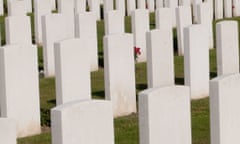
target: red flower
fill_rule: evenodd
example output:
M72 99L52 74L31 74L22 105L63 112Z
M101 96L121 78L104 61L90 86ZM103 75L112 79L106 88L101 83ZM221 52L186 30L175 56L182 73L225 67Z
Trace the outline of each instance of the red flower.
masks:
M139 47L134 47L134 53L137 55L141 55L141 52Z

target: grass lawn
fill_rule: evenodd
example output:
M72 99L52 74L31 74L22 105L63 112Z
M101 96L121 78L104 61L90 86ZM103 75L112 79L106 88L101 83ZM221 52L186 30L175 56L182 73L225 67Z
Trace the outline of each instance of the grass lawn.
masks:
M39 135L25 138L18 139L19 144L51 144L50 123L50 109L56 105L55 94L55 78L41 78L40 83L41 121L43 128L43 133ZM192 138L193 144L209 144L209 107L209 98L199 100L195 100L191 102L192 128ZM138 129L138 114L133 114L131 115L114 119L115 133L115 144L139 144ZM92 95L94 99L104 99L104 86L103 55L102 38L104 34L104 25L103 21L98 21L98 37L99 57L99 61L100 67L99 71L93 72L91 73L92 91ZM140 63L136 65L136 88L137 92L138 92L147 88L146 71L146 63ZM175 64L175 78L176 84L183 85L184 81L183 56L174 56ZM216 77L216 63L215 50L210 50L210 67L211 71L210 74L211 78ZM2 43L5 43L4 24L4 17L0 17L1 31L2 39ZM42 48L40 47L38 52L39 54L39 69L43 69ZM126 32L131 32L131 21L129 17L126 17ZM155 28L154 21L154 16L155 15L151 14L150 19L151 29ZM175 41L176 42L176 31L174 31ZM234 20L240 21L240 18L234 18ZM33 16L30 14L31 18ZM215 23L213 25L215 28ZM176 43L175 47L176 50Z

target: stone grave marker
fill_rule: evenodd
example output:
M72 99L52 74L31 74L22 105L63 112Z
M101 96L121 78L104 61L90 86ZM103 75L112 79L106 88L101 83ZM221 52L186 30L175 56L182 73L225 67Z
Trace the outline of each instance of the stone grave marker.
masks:
M147 33L150 29L149 22L149 14L148 10L144 9L138 9L134 11L133 10L132 16L132 20L131 18L132 24L132 32L134 36L134 46L138 48L140 48L141 54L137 59L137 62L142 62L146 61L147 57L146 59L146 31Z
M56 107L51 110L51 120L52 140L52 144L114 144L113 115L112 107L111 102L107 101L99 100L91 100L87 101L76 101L67 103Z
M136 102L135 79L134 56L133 35L131 34L116 34L112 35L108 35L104 37L104 69L105 91L105 98L112 101L113 105L114 117L119 116L128 115L132 113L136 112Z
M0 90L1 112L1 117L4 117L14 119L16 122L17 137L24 137L33 135L41 133L40 117L39 86L38 72L37 51L37 47L33 48L32 45L23 48L22 46L16 45L7 45L0 48Z
M192 100L193 99L197 99L207 97L209 94L209 54L208 41L207 28L203 25L196 24L198 25L193 25L188 27L184 29L184 45L185 47L184 52L185 50L184 57L184 81L185 85L190 87L190 92Z
M150 88L168 86L174 85L174 59L173 44L172 31L170 30L163 29L159 30L153 30L149 32L147 32L147 48L148 46L147 55L147 74L148 88Z
M211 140L211 144L217 144L236 143L240 143L239 135L240 131L240 115L239 104L240 98L239 100L240 86L240 75L238 74L226 74L211 80L210 83L210 122Z
M183 86L168 86L170 87L154 88L148 89L139 93L139 122L140 140L140 144L191 144L191 114L189 87Z
M218 76L226 74L237 73L239 73L239 44L238 39L239 41L238 34L238 23L235 21L221 21L223 22L218 22L216 25L216 42L217 62L217 72Z
M86 41L83 40L85 39L68 39L66 40L60 41L55 43L54 48L55 59L56 81L55 79L56 85L56 99L57 105L60 105L69 102L79 100L87 100L91 99L91 93L90 70L90 62L89 57L90 59L89 47L87 47Z

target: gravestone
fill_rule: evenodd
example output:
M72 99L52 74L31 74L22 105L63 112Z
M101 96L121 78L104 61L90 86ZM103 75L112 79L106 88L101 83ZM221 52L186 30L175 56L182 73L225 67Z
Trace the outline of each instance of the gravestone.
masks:
M205 26L208 30L209 44L209 48L212 49L213 49L214 45L213 44L213 36L212 21L212 12L211 5L208 3L202 3L198 5L197 6L197 22L198 24L202 24L205 25Z
M217 70L218 76L226 74L237 73L239 73L239 44L238 39L239 41L238 34L238 23L235 21L221 21L223 22L218 22L216 25L216 41L217 61Z
M75 12L74 14L75 10L75 3L74 1L76 0L58 0L58 13L65 17L65 21L67 21L67 25L68 25L67 27L69 32L71 33L71 37L73 38L75 34Z
M86 8L87 4L86 6L87 1L85 0L74 0L75 10L75 14L86 12ZM89 6L90 12L93 8L91 4L90 3ZM98 1L96 0L95 0L96 2Z
M64 104L51 109L51 122L52 140L52 144L114 144L114 139L113 114L111 102L107 101L99 100L90 100L88 101L77 101Z
M115 34L113 35L108 35L104 37L104 69L105 91L105 98L112 101L113 105L114 117L119 116L128 115L132 113L136 112L136 101L135 80L134 57L133 34Z
M27 12L26 2L23 0L12 0L8 2L8 16L26 16Z
M32 12L32 0L24 0L26 4L27 12L30 13Z
M184 28L189 26L192 25L192 18L191 11L191 7L183 6L178 6L180 7L176 8L176 16L177 30L177 34L178 50L178 55L182 56L183 54L184 56L184 49L185 47L184 42L185 38L183 32Z
M156 10L155 15L156 29L160 29L171 30L171 32L173 28L172 17L172 10L169 8L160 8Z
M147 55L147 74L148 88L150 88L168 86L174 85L174 60L173 43L172 30L166 29L162 29L158 30L153 30L149 32L147 32L147 48L148 46Z
M4 5L3 0L0 0L0 15L3 16L4 14Z
M51 4L52 10L56 10L56 0L50 0Z
M146 61L147 57L146 59L146 32L148 32L150 30L149 25L149 14L148 10L142 9L138 9L134 11L133 11L131 20L132 22L132 32L134 36L134 47L140 48L141 54L137 59L137 62L142 62Z
M30 17L26 16L10 16L5 18L5 22L6 40L6 44L17 44L23 46L27 45L28 46L32 44L31 28Z
M90 58L89 48L87 45L86 41L83 40L85 39L68 39L66 40L60 41L55 43L54 48L55 59L56 81L55 79L56 85L56 99L57 105L60 105L69 102L79 100L90 100L91 98L91 93L90 70L90 62L89 58Z
M153 88L140 92L139 97L139 122L140 140L140 144L191 144L191 127L190 100L189 87L183 86L168 86L170 87L157 88Z
M191 0L179 0L179 6L191 6Z
M16 128L15 121L11 119L7 118L0 118L0 143L3 144L17 144L16 133Z
M214 5L215 3L214 7L215 5L214 9L215 7L215 19L217 20L218 19L222 19L223 17L223 0L214 0Z
M113 10L115 11L109 11L105 13L104 18L105 34L105 35L116 34L124 33L125 30L124 15L122 15L122 12L117 10Z
M173 20L172 18L173 26L174 27L176 27L176 11L175 13L177 6L178 8L178 1L176 0L166 0L164 1L165 3L165 7L171 8L173 16L172 15Z
M90 67L91 71L95 71L98 70L98 49L97 32L97 27L95 15L93 12L87 12L83 13L80 13L76 15L76 36L77 38L86 39L84 40L88 43L90 54Z
M140 9L146 9L146 0L137 0L137 8Z
M211 129L210 127L211 135L211 144L213 144L240 143L239 135L240 131L240 115L239 104L240 98L239 100L240 86L240 75L238 74L226 74L228 75L223 75L214 79L213 78L210 82L210 123Z
M209 54L208 41L207 28L202 25L196 24L198 25L193 25L188 27L184 29L184 39L185 37L184 44L185 47L184 52L184 81L185 85L190 87L190 92L192 100L193 99L197 99L207 97L209 94Z
M35 39L37 44L42 45L43 40L42 39L42 21L41 17L47 14L51 14L52 7L51 2L52 1L46 0L35 0L34 3L34 24L35 28L34 26L35 32Z
M38 68L37 55L37 48L30 45L28 47L24 47L16 45L7 45L0 48L0 90L1 112L1 117L4 117L14 119L16 122L17 137L24 137L33 135L41 133L40 117L39 90Z
M197 5L201 4L202 2L202 0L193 0L192 7L192 16L193 14L192 18L193 16L192 20L193 18L193 23L195 24L199 23L196 21L198 20L197 15Z
M126 14L125 1L126 0L116 0L116 10L120 11L124 17Z
M156 0L156 9L161 8L165 7L164 6L164 0Z
M235 17L240 16L240 1L238 0L233 0L232 3L233 3L232 6L232 11L233 17Z
M89 7L91 12L92 12L96 15L96 19L99 20L101 19L100 12L100 0L88 0Z
M43 39L43 51L44 69L44 75L47 77L53 76L55 75L54 58L54 43L61 40L69 38L73 38L72 33L68 28L68 21L66 21L64 16L61 14L50 14L42 17Z
M224 9L224 18L231 18L232 16L232 6L233 8L232 0L225 0L223 1Z
M126 0L127 4L127 16L132 16L132 12L136 10L136 2L133 0Z
M103 3L104 13L105 13L109 11L114 10L114 5L113 0L103 0L104 5Z
M147 0L147 7L149 10L149 12L154 12L155 10L155 0Z

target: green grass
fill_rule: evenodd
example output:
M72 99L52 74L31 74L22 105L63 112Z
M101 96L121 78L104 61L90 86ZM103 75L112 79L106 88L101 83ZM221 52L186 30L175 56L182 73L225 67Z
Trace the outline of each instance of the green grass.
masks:
M41 78L40 81L40 95L41 117L41 121L44 131L42 134L30 137L17 139L19 144L51 144L50 121L50 109L56 105L55 94L55 78ZM192 134L192 138L193 144L209 144L209 106L209 98L199 100L195 100L191 102ZM115 137L115 144L139 144L139 139L138 114L132 114L132 115L118 118L114 119ZM104 81L103 58L103 43L102 43L104 32L104 22L100 20L97 24L98 28L98 36L99 60L100 68L97 72L92 72L91 75L92 97L95 99L104 99ZM143 90L147 88L146 69L146 63L138 63L135 68L136 72L136 91L138 92ZM183 56L174 56L175 70L175 80L176 84L184 85L184 71ZM211 78L216 77L216 54L215 50L210 50L210 74ZM1 30L2 44L5 44L4 16L0 16L0 26ZM42 49L41 46L38 50L39 71L43 69L43 57ZM125 17L125 32L131 32L131 21L130 17ZM155 28L154 21L154 14L150 14L150 28L153 29ZM174 45L176 50L176 30L174 30ZM240 21L240 18L233 18L232 20ZM31 17L31 21L33 21L33 15L29 14ZM213 23L214 31L215 33L215 23ZM32 25L32 31L34 28ZM34 42L34 35L33 40Z

